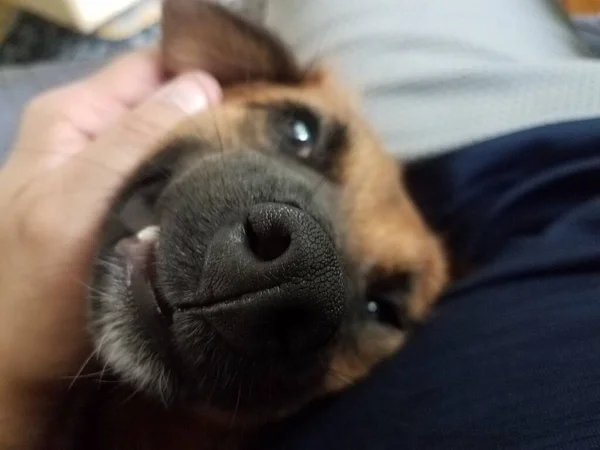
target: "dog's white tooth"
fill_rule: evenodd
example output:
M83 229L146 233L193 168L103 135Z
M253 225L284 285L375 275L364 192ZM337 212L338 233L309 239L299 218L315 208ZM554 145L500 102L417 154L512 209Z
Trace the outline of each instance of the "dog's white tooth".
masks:
M157 240L158 238L159 233L160 229L159 226L154 225L146 227L137 233L137 238L142 241L150 241Z

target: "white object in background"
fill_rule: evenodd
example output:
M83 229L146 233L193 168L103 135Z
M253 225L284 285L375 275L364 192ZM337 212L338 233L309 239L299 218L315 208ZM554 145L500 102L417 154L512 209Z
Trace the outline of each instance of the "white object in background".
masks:
M2 2L13 5L51 21L72 29L84 34L90 34L100 27L139 2L139 0L2 0Z

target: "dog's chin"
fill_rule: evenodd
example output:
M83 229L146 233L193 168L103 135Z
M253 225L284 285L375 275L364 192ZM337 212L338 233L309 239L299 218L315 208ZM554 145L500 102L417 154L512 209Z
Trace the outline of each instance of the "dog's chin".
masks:
M292 412L311 400L321 392L331 352L331 345L325 345L304 354L248 356L235 351L204 319L202 310L173 308L165 301L157 281L155 260L159 238L159 229L153 226L144 229L135 236L122 239L107 255L103 255L96 282L105 287L104 291L92 293L91 321L92 332L101 361L119 379L130 385L136 392L145 394L167 405L189 408L218 417L227 417L231 414L250 423L263 423Z

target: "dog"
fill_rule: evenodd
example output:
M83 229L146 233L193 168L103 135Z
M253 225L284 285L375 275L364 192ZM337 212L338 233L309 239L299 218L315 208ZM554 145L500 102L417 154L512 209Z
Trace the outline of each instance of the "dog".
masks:
M224 88L223 103L180 124L159 146L158 156L140 169L120 195L107 222L90 289L89 324L104 379L89 389L77 388L79 404L70 418L70 441L76 449L140 448L149 450L180 449L247 448L252 433L301 410L314 401L351 387L401 348L413 326L424 321L449 280L444 246L422 217L404 185L402 165L388 155L360 112L359 102L327 66L319 62L303 68L277 36L212 2L197 0L165 0L163 9L162 53L170 76L196 68L211 72Z

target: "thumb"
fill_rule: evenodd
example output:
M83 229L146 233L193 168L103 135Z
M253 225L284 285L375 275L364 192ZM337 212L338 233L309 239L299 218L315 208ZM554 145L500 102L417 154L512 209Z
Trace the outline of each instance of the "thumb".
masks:
M191 115L197 114L221 100L221 90L216 80L208 74L201 72L194 72L179 76L158 90L151 98L130 112L119 122L101 135L77 157L71 158L63 178L76 194L69 197L70 207L77 211L86 210L94 217L103 217L109 205L109 201L122 187L125 182L144 162L149 160L160 149L159 144L175 126ZM89 211L96 206L104 210Z

